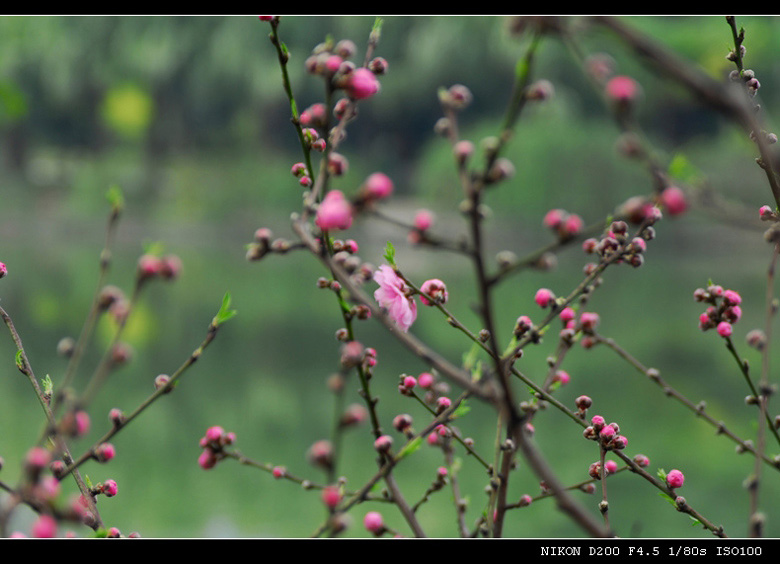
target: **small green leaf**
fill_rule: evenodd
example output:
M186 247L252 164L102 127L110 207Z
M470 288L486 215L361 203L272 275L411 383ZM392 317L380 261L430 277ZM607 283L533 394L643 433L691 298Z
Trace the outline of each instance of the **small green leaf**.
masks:
M44 394L49 397L51 397L53 393L53 383L49 374L48 374L43 378L42 382Z
M414 439L405 445L399 453L397 459L399 460L411 454L420 448L422 444L422 438L423 437L419 436Z
M389 241L387 241L384 257L387 262L391 266L395 268L396 267L395 258L395 249L392 243Z
M146 240L142 245L144 250L144 254L147 254L155 256L161 256L164 252L164 244L159 241L150 241Z
M677 505L675 500L667 494L663 492L659 492L658 496L660 496L667 501L677 509Z
M17 367L20 371L24 371L25 365L23 356L23 352L20 348L16 353L15 358L15 362Z
M116 185L112 185L107 192L106 196L112 208L115 212L123 210L124 205L124 199L123 194L120 188Z
M470 405L469 405L465 399L456 408L451 415L451 420L462 416L468 413L471 409Z
M227 321L233 317L237 314L236 310L230 308L231 302L231 297L228 291L224 296L220 309L217 313L213 320L213 325L218 326Z

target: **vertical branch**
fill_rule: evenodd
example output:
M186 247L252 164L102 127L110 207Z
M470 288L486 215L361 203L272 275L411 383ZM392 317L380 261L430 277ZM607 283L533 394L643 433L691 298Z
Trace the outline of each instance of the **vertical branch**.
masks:
M749 537L762 537L764 517L759 508L759 489L762 466L761 459L766 447L766 437L764 420L768 418L768 405L769 397L773 391L769 381L770 350L772 321L777 311L777 305L774 295L774 281L777 262L780 251L780 244L775 243L767 275L765 334L766 339L762 352L762 369L759 387L760 393L757 397L759 404L760 413L758 424L756 449L757 453L754 466L753 474L748 480L750 498ZM771 420L766 423L773 431L775 427Z

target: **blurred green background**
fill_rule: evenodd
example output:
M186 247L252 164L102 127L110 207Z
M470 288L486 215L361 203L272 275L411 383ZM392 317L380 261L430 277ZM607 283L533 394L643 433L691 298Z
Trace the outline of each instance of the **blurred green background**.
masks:
M127 332L135 359L115 374L93 407L91 434L73 444L74 453L108 430L107 412L114 406L130 411L151 392L156 374L173 372L199 343L226 290L238 312L177 388L116 437L117 459L108 465L87 464L83 470L94 482L114 478L120 495L98 501L105 524L148 537L306 537L326 516L317 493L228 461L207 472L197 467L198 441L208 426L218 424L237 434L239 450L259 461L287 466L295 475L323 479L305 460L307 446L329 434L334 404L325 382L338 363L336 302L314 284L324 272L312 257L295 253L248 264L244 250L257 226L269 226L277 236L292 236L288 216L300 206L300 189L288 170L300 156L267 25L248 15L241 17L0 17L0 142L3 205L0 210L0 257L9 267L0 298L17 325L36 373L59 381L66 363L54 353L61 336L77 336L94 291L108 208L105 193L112 184L120 186L127 201L114 250L111 282L129 291L137 258L151 241L180 256L185 266L178 282L148 286ZM700 308L691 293L709 279L742 292L744 317L736 327L736 341L754 367L760 358L743 344L746 331L761 325L769 254L755 210L772 198L746 137L678 88L647 71L604 29L582 29L584 49L613 55L619 72L636 77L644 91L637 117L663 163L682 157L717 192L746 205L751 214L737 229L695 209L681 219L664 220L641 269L613 268L588 306L602 315L601 329L695 402L705 399L711 413L744 438L755 438L755 409L745 405L746 386L719 338L696 329ZM387 17L376 53L390 62L380 95L364 103L343 147L351 171L333 184L349 193L370 173L381 169L395 179L396 194L384 209L400 219L425 206L436 213L438 232L457 236L465 227L456 211L461 197L447 144L434 135L438 88L461 82L472 90L475 102L462 116L462 135L475 141L496 133L525 41L508 36L504 17ZM517 168L514 178L490 194L489 254L508 249L522 255L552 240L540 225L545 210L563 206L591 223L604 219L622 200L653 190L646 171L616 154L617 130L565 47L551 37L540 49L535 72L555 85L555 98L525 113L507 153ZM582 393L594 398L593 412L620 423L630 454L646 453L652 470L679 468L687 475L683 493L690 504L733 536L745 536L749 497L742 484L754 463L606 349L577 349L564 362L573 381L557 393L568 406ZM408 246L404 231L358 219L351 230L363 259L379 265L386 240L394 241L403 270L416 281L438 276L449 284L451 310L476 331L472 269L466 260ZM644 480L623 473L609 481L611 522L620 536L710 537L676 512ZM1 339L0 454L5 461L0 480L14 484L21 458L42 427L41 407L14 365L14 345L7 335ZM731 32L722 16L625 18L716 78L727 75ZM329 36L365 45L374 17L283 17L280 33L292 53L290 75L300 109L320 100L323 85L303 71L303 62L315 45ZM577 247L561 252L556 270L513 275L498 291L500 328L505 339L519 314L539 315L532 295L542 285L564 295L576 285L586 258ZM396 392L398 373L417 374L426 368L371 322L358 325L360 340L379 351L379 368L372 384L386 429L395 413L408 412L424 420L420 408ZM538 443L565 483L581 482L598 453L574 425L551 408L535 419ZM761 82L760 100L768 120L780 105L780 21L769 16L737 18L747 31L747 63ZM583 534L546 500L509 516L506 535L528 537L575 537ZM349 433L340 469L357 489L377 468L365 426ZM469 344L432 311L422 311L412 331L458 363ZM412 502L422 495L442 460L437 450L424 447L397 470L400 485ZM418 513L431 537L457 534L448 490L435 495ZM476 402L459 427L489 459L495 426L488 410ZM460 474L472 524L486 505L484 470L466 457ZM762 491L768 536L780 535L777 472L764 468ZM554 339L527 351L518 368L541 382ZM367 536L359 522L368 509L382 510L388 523L409 535L397 510L365 503L352 512L351 536ZM538 483L521 460L509 497L538 493ZM110 332L102 325L77 383L84 384ZM25 531L32 517L20 511L12 528ZM579 497L597 513L597 496ZM347 401L360 400L352 381Z

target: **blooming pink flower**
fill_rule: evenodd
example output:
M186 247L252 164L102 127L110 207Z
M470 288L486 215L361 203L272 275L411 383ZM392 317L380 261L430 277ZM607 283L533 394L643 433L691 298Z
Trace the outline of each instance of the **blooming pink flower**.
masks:
M438 279L429 279L424 282L420 288L423 293L426 294L435 300L433 303L424 296L420 296L421 302L427 306L433 306L437 303L445 304L448 299L448 294L445 283Z
M335 190L331 190L323 199L319 207L315 220L316 225L322 230L341 229L348 229L352 223L352 206L341 191Z
M669 471L666 477L666 482L670 488L678 488L682 486L684 482L684 476L682 472L676 469Z
M688 206L685 196L682 190L675 186L669 186L660 194L661 201L664 207L668 212L672 216L681 214L685 212Z
M417 306L415 301L405 294L408 288L404 282L389 265L383 265L374 273L373 280L379 284L379 288L375 291L374 296L379 305L386 309L391 319L406 333L417 317Z
M351 72L345 86L345 90L350 97L359 100L368 98L376 94L380 88L380 84L373 72L365 68L359 68Z
M370 198L375 199L386 198L393 192L394 186L393 182L386 174L379 172L377 172L370 175L365 181L363 185L364 193Z

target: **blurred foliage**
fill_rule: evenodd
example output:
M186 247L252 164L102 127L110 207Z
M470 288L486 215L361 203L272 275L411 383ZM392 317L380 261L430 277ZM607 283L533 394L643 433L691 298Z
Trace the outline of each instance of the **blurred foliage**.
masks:
M325 382L338 361L336 306L314 283L323 273L315 260L294 254L248 265L243 248L259 225L290 237L289 214L300 206L300 190L288 170L300 157L267 26L250 17L0 17L0 135L4 157L0 255L11 273L2 282L2 304L13 315L37 372L58 381L65 364L53 354L62 335L77 335L93 294L108 207L104 195L110 185L121 185L127 201L113 255L112 282L129 290L137 257L151 241L182 257L185 271L175 284L149 287L126 335L135 352L132 364L118 372L93 410L93 433L76 444L85 447L105 430L109 408L131 409L150 393L155 375L173 372L199 343L226 290L239 313L177 388L116 438L117 462L84 468L94 482L110 477L119 482L119 496L99 502L105 521L146 536L308 536L325 517L313 493L228 462L206 473L197 466L198 440L210 424L237 432L239 449L254 459L285 465L299 475L316 475L305 461L305 450L329 428L333 406ZM497 131L525 40L509 37L503 17L386 17L377 53L390 63L379 95L363 105L343 147L351 172L334 184L349 193L371 172L384 169L395 180L397 192L386 211L401 219L420 206L433 209L441 232L456 236L463 226L456 210L461 197L448 145L433 134L439 87L462 82L472 90L475 103L462 115L461 132L476 143ZM740 331L760 325L767 252L757 225L735 230L695 211L687 218L665 222L642 270L611 271L588 306L601 313L604 331L694 400L703 399L741 435L753 434L742 380L720 342L696 328L698 309L690 295L710 278L747 296ZM534 69L555 85L555 98L524 113L507 155L518 169L512 181L486 195L492 211L488 251L528 252L552 240L540 227L543 211L564 206L593 223L604 219L620 202L653 186L646 172L615 153L616 129L568 51L552 38L544 43ZM567 405L583 392L591 395L657 468L685 467L687 501L739 536L745 529L747 496L740 486L752 462L732 455L734 447L605 350L573 351L566 363L573 380L559 395ZM673 175L702 182L754 209L771 199L748 140L683 92L656 77L603 30L579 29L586 49L613 55L619 72L635 76L644 90L637 118ZM379 263L388 239L396 245L398 263L416 280L436 274L448 282L453 313L474 328L473 281L467 261L409 246L404 232L360 219L351 230L365 260ZM726 76L731 35L722 17L631 17L626 20L716 77ZM300 109L322 98L322 85L304 72L302 63L315 45L329 36L365 45L374 17L290 17L283 17L281 33L291 52L291 78ZM2 479L13 483L23 452L41 429L39 406L13 366L13 343L0 338L0 358L7 374L0 400ZM623 536L701 535L634 476L620 475L611 484L610 514ZM507 332L520 313L536 311L532 293L543 284L561 294L571 289L586 260L577 249L565 249L552 272L527 272L498 288L500 326ZM537 425L538 442L566 482L580 482L595 455L578 430L552 413L541 413ZM762 83L762 104L769 117L779 106L780 69L775 60L779 19L745 16L747 59ZM398 374L426 369L375 326L358 327L379 353L380 368L374 381L383 418L414 408L395 392ZM523 536L581 536L551 503L538 503L529 514L510 515L507 534ZM367 429L360 429L345 440L343 470L355 488L375 471ZM398 468L400 484L409 484L410 499L422 494L441 457L425 447ZM465 345L426 309L413 331L458 363ZM449 494L441 494L420 510L431 535L453 535ZM487 453L496 429L478 403L460 425ZM464 458L461 478L470 496L469 519L475 519L483 505L484 472ZM529 376L541 379L554 342L527 351L522 363ZM511 496L538 492L538 485L521 464ZM87 370L100 358L98 346L87 355ZM362 536L359 510L351 534ZM767 483L767 496L777 495L778 485ZM399 514L387 515L394 526L402 526ZM769 522L768 534L780 534L777 523ZM98 345L111 328L100 325Z

